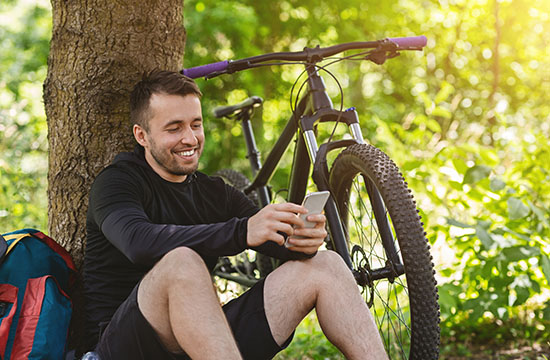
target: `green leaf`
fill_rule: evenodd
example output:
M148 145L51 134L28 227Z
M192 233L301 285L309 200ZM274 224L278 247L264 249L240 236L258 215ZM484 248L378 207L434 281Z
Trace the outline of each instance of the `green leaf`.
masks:
M438 292L439 296L439 304L443 307L449 309L457 306L457 297L453 294L450 293L446 291L441 291L441 290Z
M477 224L485 229L487 229L492 225L492 221L488 220L480 220L482 219L478 220Z
M407 171L408 171L419 168L423 163L424 165L424 161L418 160L413 160L411 161L406 161L401 167L402 170Z
M506 288L513 282L513 278L505 274L500 273L498 277L493 276L489 278L489 285L490 287L494 287L497 291L501 291L501 289L505 289Z
M438 106L437 106L431 111L431 115L433 116L437 116L449 119L453 116L452 115L451 111L442 107Z
M448 185L455 190L459 191L463 191L463 185L462 183L450 180L449 179Z
M469 198L476 201L480 203L482 202L484 197L485 197L485 192L482 192L477 189L478 188L472 188L467 194Z
M499 229L500 233L505 234L510 234L519 239L523 240L528 243L532 240L530 237L524 234L519 233L505 226L501 229Z
M476 225L476 234L477 236L481 241L486 250L492 249L491 248L494 242L490 233L485 230L486 229L479 225Z
M435 103L438 104L447 99L455 90L455 89L451 84L444 80L441 84L441 88L435 97Z
M516 306L518 306L524 304L530 296L530 293L529 288L523 287L516 287L515 289L517 294L517 298L513 305Z
M452 162L456 170L461 174L467 172L467 171L469 168L465 161L463 159L459 158L454 158L453 157Z
M425 93L421 93L420 96L424 104L425 109L429 109L431 108L433 104L429 96Z
M502 255L510 262L515 262L521 260L528 259L532 257L540 255L540 249L536 247L524 246L513 246L515 247L510 247L502 249Z
M506 185L506 183L505 182L498 178L492 178L490 182L490 186L491 190L496 192L497 191L502 190Z
M462 228L473 228L473 226L466 224L451 218L447 218L447 223L450 225Z
M510 220L515 220L520 219L528 215L530 211L530 209L519 199L514 197L510 197L507 201L508 208L508 212Z
M477 182L483 179L487 178L492 170L490 167L482 165L477 165L468 169L464 177L464 184L472 184Z
M545 276L548 284L550 284L550 261L549 257L545 254L541 254L540 261L540 265Z
M430 120L426 121L426 125L428 129L435 133L440 133L442 130L440 125L437 121L433 119L428 119ZM450 116L450 111L449 114Z
M545 224L546 227L550 227L550 225L547 218L547 212L541 209L535 205L529 200L527 200L527 201L529 207L540 221Z

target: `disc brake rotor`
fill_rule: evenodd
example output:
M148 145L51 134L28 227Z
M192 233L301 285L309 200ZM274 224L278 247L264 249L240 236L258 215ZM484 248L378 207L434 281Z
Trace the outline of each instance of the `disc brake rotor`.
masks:
M351 254L352 261L354 265L354 269L357 274L357 279L358 283L362 288L362 292L366 297L366 302L369 308L372 307L374 300L374 284L371 277L371 268L366 254L362 247L358 245L354 245L352 249Z

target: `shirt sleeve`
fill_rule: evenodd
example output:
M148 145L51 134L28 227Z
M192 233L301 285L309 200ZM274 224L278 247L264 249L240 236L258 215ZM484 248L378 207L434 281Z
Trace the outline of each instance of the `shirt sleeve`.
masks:
M92 188L90 199L90 208L91 214L106 238L133 263L141 265L152 265L168 252L173 249L182 246L186 246L196 251L203 256L209 257L238 254L246 248L246 234L247 218L236 217L224 222L210 224L192 225L157 224L151 222L144 209L144 200L148 196L146 187L142 186L129 174L119 169L108 169L98 176Z

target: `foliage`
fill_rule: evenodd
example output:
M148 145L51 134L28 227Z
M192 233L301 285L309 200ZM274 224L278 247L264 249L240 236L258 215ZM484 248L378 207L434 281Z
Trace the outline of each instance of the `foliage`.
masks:
M236 59L273 51L299 50L303 47L426 33L429 46L421 53L405 53L381 66L365 62L341 62L330 67L345 92L343 99L331 75L323 75L336 106L357 107L366 139L389 154L400 167L416 197L433 248L440 286L443 336L460 342L474 331L477 337L489 336L499 324L522 338L548 335L550 284L550 144L550 3L546 0L402 0L396 1L350 0L345 2L304 0L240 1L189 0L185 2L185 23L188 31L185 59L186 67L232 58ZM0 3L0 171L0 229L9 229L26 226L46 227L46 124L41 101L41 83L44 78L51 26L48 2L20 0ZM198 82L205 95L203 101L207 124L207 138L202 167L209 174L224 166L246 171L248 165L238 123L215 119L209 115L214 106L240 101L251 95L261 95L266 101L252 120L259 148L265 155L290 114L291 88L302 68L295 66L261 68ZM286 158L273 180L275 192L284 188L291 160ZM322 341L307 325L296 336L297 343ZM319 342L321 357L333 357L332 350ZM289 349L286 358L297 357L303 349ZM525 319L525 327L518 326L518 319Z
M323 335L319 326L314 311L305 318L296 331L293 339L289 347L283 351L274 358L275 360L296 359L310 359L314 360L333 359L344 359L344 357Z
M5 232L24 227L34 227L47 230L47 201L46 197L47 177L47 129L45 115L41 100L42 96L42 84L46 74L46 64L51 33L49 2L45 1L32 1L34 2L0 3L0 52L3 56L0 65L0 231Z

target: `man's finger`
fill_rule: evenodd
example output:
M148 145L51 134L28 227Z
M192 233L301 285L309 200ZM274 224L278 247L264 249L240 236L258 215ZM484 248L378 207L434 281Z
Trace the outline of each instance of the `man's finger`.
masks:
M290 237L288 241L289 244L296 247L302 247L306 248L307 247L318 247L322 245L323 243L323 239L312 239L308 238L304 239L305 238L300 238Z
M299 252L307 254L312 254L318 251L318 247L305 247L291 246L287 248L292 251Z
M321 214L313 214L307 216L307 220L311 222L322 223L326 222L326 218L325 215Z
M308 212L308 210L304 207L300 205L289 202L284 203L272 204L273 208L279 211L289 212L294 213L299 213L304 214Z

